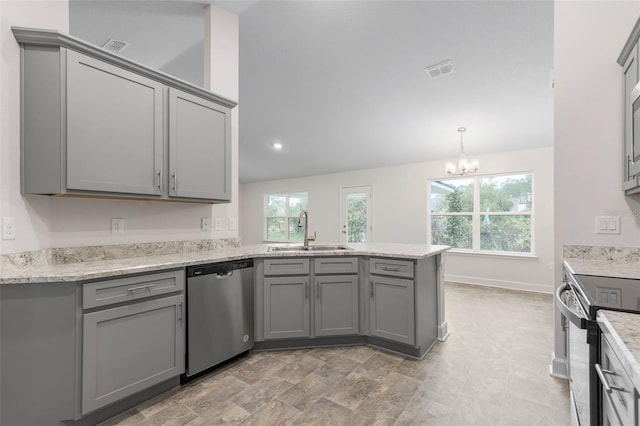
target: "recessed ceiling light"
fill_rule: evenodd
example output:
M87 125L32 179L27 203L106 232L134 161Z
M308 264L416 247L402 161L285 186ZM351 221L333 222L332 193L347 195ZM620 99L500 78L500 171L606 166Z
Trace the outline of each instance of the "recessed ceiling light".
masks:
M273 149L278 150L282 150L283 148L283 144L279 142L274 142L272 145Z

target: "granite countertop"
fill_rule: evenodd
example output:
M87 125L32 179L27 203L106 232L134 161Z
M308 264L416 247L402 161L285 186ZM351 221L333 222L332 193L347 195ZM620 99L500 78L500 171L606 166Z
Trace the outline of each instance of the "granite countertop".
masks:
M268 244L216 248L212 250L200 250L182 253L159 254L149 253L138 256L65 263L15 265L5 261L0 271L0 285L11 284L47 283L81 281L130 274L178 268L194 265L251 258L261 258L325 256L380 256L415 260L433 256L448 250L448 246L413 244L359 243L347 245L353 250L317 251L288 251L268 252Z
M564 264L573 275L581 275L598 276L616 278L640 279L640 248L586 246L565 246L563 254Z
M640 355L640 314L622 312L605 310L599 310L597 314L597 321L603 333L611 345L636 389L640 389Z

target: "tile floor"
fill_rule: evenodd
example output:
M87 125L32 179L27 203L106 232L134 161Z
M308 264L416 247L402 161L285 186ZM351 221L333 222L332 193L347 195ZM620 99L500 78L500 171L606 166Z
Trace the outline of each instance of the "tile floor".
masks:
M437 343L423 361L417 361L364 346L254 353L223 368L108 421L104 425L211 425L224 424L269 425L292 424L315 425L483 425L569 425L568 389L565 381L550 377L548 371L553 342L553 307L551 295L448 283L446 291L446 313L451 335L445 342Z

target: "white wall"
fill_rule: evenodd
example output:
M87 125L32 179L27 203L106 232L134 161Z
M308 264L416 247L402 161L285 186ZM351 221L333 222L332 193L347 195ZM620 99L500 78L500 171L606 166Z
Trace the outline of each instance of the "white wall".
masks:
M615 62L640 14L640 1L631 1L555 2L554 70L555 82L554 113L555 203L556 283L560 282L561 273L562 245L577 244L608 246L640 246L640 197L625 197L621 188L622 167L623 109L621 67ZM597 215L621 215L621 235L595 235L593 218ZM559 324L559 314L556 314L556 357L564 358L564 337Z
M45 196L21 196L20 191L19 165L20 121L20 99L19 95L20 79L19 47L10 30L11 25L55 29L68 34L69 22L68 1L49 0L45 1L0 0L2 10L0 28L2 71L0 78L0 210L0 217L15 217L17 221L17 239L1 241L0 253L10 253L42 248L208 238L236 238L239 231L228 229L229 218L238 218L238 190L237 177L238 129L237 110L233 111L232 121L233 171L232 204L218 206L136 201L49 198ZM238 24L225 26L220 30L214 28L211 33L220 36L222 31L236 31L223 36L223 40L236 40L235 45L220 52L209 71L215 74L217 67L224 67L222 74L236 77L220 81L212 86L217 93L236 100L238 95L238 50ZM224 231L200 231L200 220L202 216L221 217ZM125 234L115 235L110 234L110 222L113 217L125 218ZM224 15L221 20L235 18Z
M263 237L263 201L265 193L307 191L309 195L309 232L317 231L319 243L340 242L340 187L372 184L374 242L427 243L427 188L429 178L443 177L444 163L439 161L363 170L318 176L245 184L241 184L241 241L246 244L261 242ZM447 273L449 277L468 282L550 292L553 287L553 272L551 268L553 261L553 147L539 149L516 151L479 157L482 172L487 174L508 172L533 171L535 175L535 193L536 253L538 257L534 259L508 258L496 256L451 254L447 256Z

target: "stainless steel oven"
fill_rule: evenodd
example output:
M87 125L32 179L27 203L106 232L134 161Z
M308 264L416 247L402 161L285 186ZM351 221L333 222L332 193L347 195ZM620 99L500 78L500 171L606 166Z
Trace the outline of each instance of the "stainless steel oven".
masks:
M597 310L602 309L640 313L640 280L582 275L575 274L565 262L563 284L556 292L556 303L563 316L563 326L565 330L567 357L567 368L572 406L572 426L601 426L602 401L601 388L595 365L600 363L600 330L596 320Z
M589 378L590 346L587 342L587 326L589 319L587 313L581 304L576 289L569 284L570 278L566 277L563 281L565 285L559 288L556 295L557 304L564 317L563 326L565 330L567 358L567 372L571 398L572 426L591 426L591 384Z

